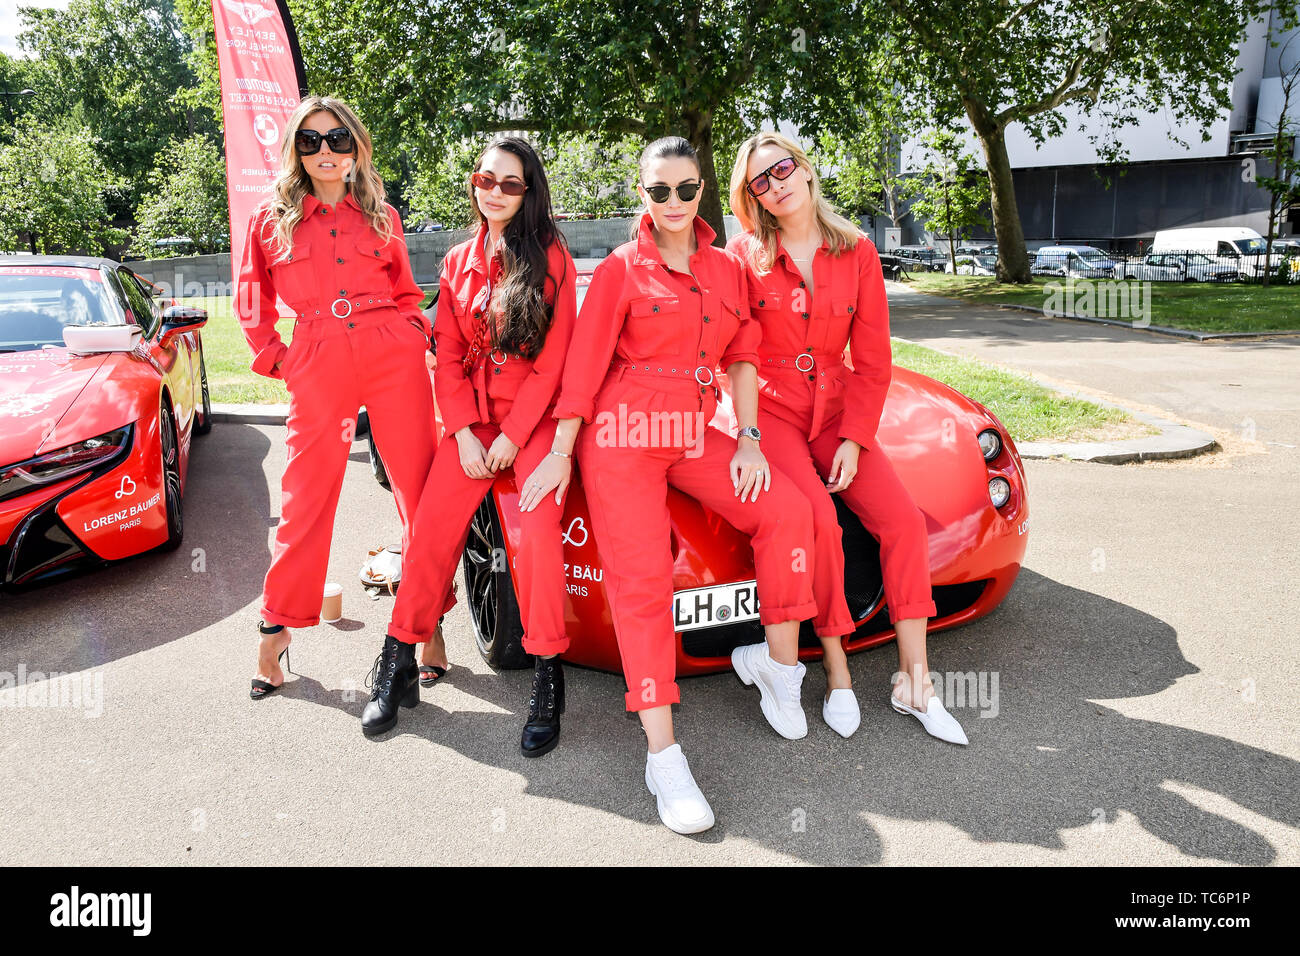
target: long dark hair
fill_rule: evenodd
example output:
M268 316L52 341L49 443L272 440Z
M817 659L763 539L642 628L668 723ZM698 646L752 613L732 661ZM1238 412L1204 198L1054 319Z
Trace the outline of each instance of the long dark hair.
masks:
M552 321L554 301L558 288L552 279L548 297L548 250L552 243L565 241L554 220L548 181L542 164L532 145L519 136L501 136L490 142L475 162L474 171L478 172L487 153L497 148L515 155L521 161L526 189L521 207L503 231L500 253L502 257L502 280L493 292L493 306L502 314L502 326L492 330L492 348L521 357L535 356L541 348ZM483 221L472 183L467 187L475 223Z

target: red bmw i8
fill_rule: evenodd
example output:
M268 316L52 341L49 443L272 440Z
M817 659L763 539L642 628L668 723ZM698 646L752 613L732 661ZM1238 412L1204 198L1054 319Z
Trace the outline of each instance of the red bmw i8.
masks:
M211 411L200 332L208 317L204 310L177 305L161 298L159 289L116 261L86 257L23 257L0 259L0 588L19 588L58 577L73 570L180 544L183 532L183 500L192 436L211 429Z
M929 377L896 365L876 438L927 520L933 595L938 613L928 624L930 633L968 623L990 613L1010 591L1027 548L1028 516L1025 473L1013 440L996 416L980 403ZM728 670L733 647L762 641L752 549L748 537L690 497L669 488L675 594L670 608L678 635L677 674L686 675ZM480 654L496 668L527 667L512 559L520 544L517 481L512 469L502 471L474 517L462 557L469 607ZM603 582L605 573L594 541L579 472L574 475L565 502L566 624L571 643L564 660L621 674L620 659ZM884 596L878 543L836 496L846 561L845 590L858 630L844 640L849 653L878 645L895 637ZM818 658L823 651L807 621L800 635L801 659ZM725 393L713 424L731 429L730 397ZM371 459L377 478L386 485L381 458L371 436ZM591 278L589 270L578 275L579 305ZM635 521L636 505L630 501L628 520Z

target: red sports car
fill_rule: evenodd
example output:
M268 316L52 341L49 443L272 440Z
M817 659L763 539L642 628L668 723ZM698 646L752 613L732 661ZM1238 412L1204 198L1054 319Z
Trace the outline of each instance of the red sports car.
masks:
M62 256L0 258L0 588L15 588L49 580L75 569L128 557L159 547L176 548L183 534L183 498L192 436L211 430L211 411L200 334L207 312L161 300L158 289L123 265L107 259Z
M928 521L933 596L939 613L928 624L931 632L967 623L992 611L1008 593L1018 574L1027 544L1028 518L1025 474L1013 441L999 420L986 407L929 377L895 365L877 440ZM763 641L752 553L748 538L692 498L669 489L675 596L671 608L678 634L677 673L683 675L728 670L733 647ZM513 566L521 535L517 519L518 488L512 468L500 474L472 523L463 559L469 606L480 654L497 668L527 667ZM564 520L567 588L566 624L571 643L564 660L621 674L620 659L603 582L604 570L593 538L579 473L567 491ZM884 600L878 543L836 497L846 559L844 588L859 629L845 640L850 652L877 645L895 637ZM807 621L801 632L801 658L820 658L821 647ZM731 428L730 396L724 395L714 425ZM371 459L382 484L386 479L372 438ZM586 270L577 279L580 304L591 276ZM635 502L629 502L628 520L635 521ZM494 560L504 547L507 561Z

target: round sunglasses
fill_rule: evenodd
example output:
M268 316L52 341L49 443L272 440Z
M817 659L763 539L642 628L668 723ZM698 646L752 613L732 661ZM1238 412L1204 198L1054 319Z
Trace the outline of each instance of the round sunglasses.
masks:
M685 182L673 187L661 184L642 187L656 204L662 204L668 201L674 189L679 199L683 202L690 202L694 200L701 186L700 182Z
M528 188L524 182L516 180L498 180L489 174L475 172L471 176L471 182L474 187L489 192L495 187L500 186L502 193L508 196L522 196Z
M757 198L768 191L771 187L771 177L780 180L786 180L798 167L798 162L792 157L786 157L769 167L750 181L746 188L752 197Z
M305 129L298 130L295 135L295 148L298 155L303 156L316 154L320 150L322 141L327 143L332 151L338 153L350 153L354 151L355 145L352 135L346 128L339 127L330 130L323 134L315 130Z

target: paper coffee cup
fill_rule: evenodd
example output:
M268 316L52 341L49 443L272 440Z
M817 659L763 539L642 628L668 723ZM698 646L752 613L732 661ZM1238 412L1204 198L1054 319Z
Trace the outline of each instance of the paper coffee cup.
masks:
M337 583L327 583L324 588L321 615L322 621L326 623L335 623L342 619L342 586Z

